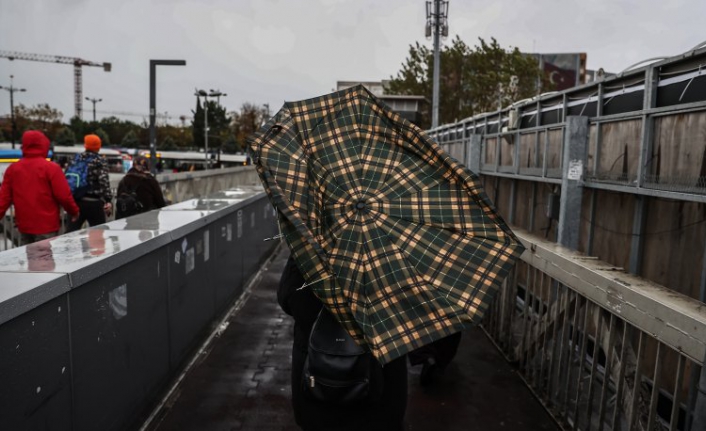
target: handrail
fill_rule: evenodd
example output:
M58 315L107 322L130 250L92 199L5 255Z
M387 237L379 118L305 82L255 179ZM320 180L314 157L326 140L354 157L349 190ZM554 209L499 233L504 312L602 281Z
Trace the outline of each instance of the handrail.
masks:
M702 365L706 352L706 307L699 301L637 276L628 273L607 263L571 250L516 228L515 232L527 249L521 259L544 272L563 284L625 320L676 350L682 352L694 361Z

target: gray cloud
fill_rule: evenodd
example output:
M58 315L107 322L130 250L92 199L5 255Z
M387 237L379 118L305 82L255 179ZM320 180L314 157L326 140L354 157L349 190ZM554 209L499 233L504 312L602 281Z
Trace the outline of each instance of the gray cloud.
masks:
M158 111L177 116L190 113L195 103L194 88L218 88L229 95L220 101L233 111L245 102L268 103L274 111L285 100L302 99L329 92L339 80L380 80L396 74L407 55L409 45L416 41L432 44L424 39L425 1L397 0L207 0L124 0L120 2L101 0L0 0L0 50L71 56L113 64L113 71L107 74L98 68L87 67L83 69L84 95L104 99L96 106L99 111L148 113L148 63L150 59L187 59L187 67L165 67L158 70ZM474 45L478 37L494 37L504 46L516 46L525 51L560 52L588 52L588 67L617 71L639 60L660 55L675 55L704 40L702 20L706 13L706 3L701 0L667 1L598 0L579 2L551 0L520 1L516 0L450 0L450 36L458 35L466 42ZM17 96L17 103L47 103L63 111L65 121L73 115L73 70L72 66L0 59L0 85L8 84L10 74L15 75L15 84L29 90ZM9 113L8 94L0 92L0 116ZM90 102L83 107L89 113Z

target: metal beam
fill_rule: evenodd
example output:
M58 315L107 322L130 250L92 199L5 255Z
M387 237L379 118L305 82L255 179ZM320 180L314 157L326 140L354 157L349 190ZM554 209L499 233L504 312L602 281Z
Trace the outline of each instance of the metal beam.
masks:
M467 165L469 169L473 172L477 174L481 174L481 162L482 150L481 146L482 140L482 136L477 134L471 134L468 139L468 147L469 147L467 152L468 156Z
M702 365L706 354L706 310L701 302L642 278L628 273L607 263L567 248L529 233L516 227L514 231L526 248L521 259L612 313L617 314L623 319Z
M588 117L570 116L566 118L566 125L564 134L562 172L562 179L559 222L558 227L558 243L575 250L578 249L580 220L583 191L582 181L584 174L584 166L586 158L586 153L588 134Z
M694 202L706 203L706 194L695 194L689 193L668 191L644 187L640 188L618 184L589 180L584 181L584 187L605 190L620 192L630 194L639 195Z

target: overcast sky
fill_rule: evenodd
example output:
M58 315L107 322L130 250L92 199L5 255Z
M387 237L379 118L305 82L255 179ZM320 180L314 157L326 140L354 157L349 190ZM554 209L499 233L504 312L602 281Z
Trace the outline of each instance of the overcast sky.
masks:
M431 46L432 41L424 38L425 0L0 0L0 50L77 57L90 61L112 63L111 73L96 67L83 67L83 96L104 99L97 106L99 119L107 112L126 112L146 115L149 109L149 59L185 59L187 66L157 68L157 111L175 117L190 114L195 105L194 88L219 89L229 95L221 100L229 111L238 110L243 103L268 104L274 112L286 100L299 100L331 92L339 80L378 81L397 74L415 40ZM638 61L657 56L674 56L706 40L706 0L449 0L449 41L456 35L473 46L478 37L495 37L503 47L517 47L526 52L586 52L588 68L617 72ZM0 85L7 86L14 74L14 86L28 89L26 93L15 93L15 104L34 105L45 102L63 112L65 122L73 115L73 66L0 58ZM9 92L0 91L0 116L10 112ZM84 102L84 119L91 119L92 104ZM141 117L121 117L139 122Z

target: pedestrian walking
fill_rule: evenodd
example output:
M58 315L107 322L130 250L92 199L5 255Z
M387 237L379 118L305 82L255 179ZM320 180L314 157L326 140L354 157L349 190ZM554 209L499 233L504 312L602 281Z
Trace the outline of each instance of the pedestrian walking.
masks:
M278 301L282 309L294 318L294 338L292 352L291 384L293 409L296 423L305 431L404 431L404 419L406 410L408 393L406 356L402 356L388 363L383 368L382 393L378 400L365 400L353 403L341 404L314 399L303 389L302 376L309 346L309 338L312 328L323 305L310 289L301 289L306 283L294 260L290 257L283 272L278 291Z
M101 138L94 134L84 136L84 152L77 155L66 169L65 173L75 199L80 209L80 215L77 220L69 222L68 232L79 230L86 220L90 226L106 223L106 217L112 213L112 196L106 160L98 154L101 147Z
M56 164L47 160L50 143L48 138L41 131L26 131L22 137L22 158L8 167L0 189L0 219L3 218L10 205L15 205L15 223L21 234L22 245L57 236L60 229L60 205L71 216L72 221L79 217L79 208L73 198L68 184L60 167Z
M408 355L411 366L422 365L419 382L421 386L430 386L436 379L438 374L443 373L455 356L461 341L461 331L437 340L412 351Z
M118 219L164 207L166 203L160 186L157 180L150 172L149 160L142 156L138 156L133 161L133 165L120 182L118 186L116 202L116 219Z
M376 385L351 385L347 375L360 376L357 369L339 367L338 360L344 351L347 362L359 364L350 343L373 355L385 372L406 372L406 354L479 324L524 247L491 204L476 175L447 154L420 129L393 112L361 85L316 98L287 103L250 141L253 162L273 206L277 209L279 229L289 248L299 275L284 273L279 304L295 318L295 346L292 356L292 391L296 420L306 430L379 429L400 430L405 404L385 404L407 391L406 383L385 379L382 399L369 405L353 406L320 401L359 399L352 390L340 395L340 389L374 389ZM334 316L333 324L319 325L328 320L321 316ZM310 329L307 351L300 350ZM307 379L300 380L296 373L303 369ZM313 395L316 402L300 395ZM327 314L315 312L323 306Z

